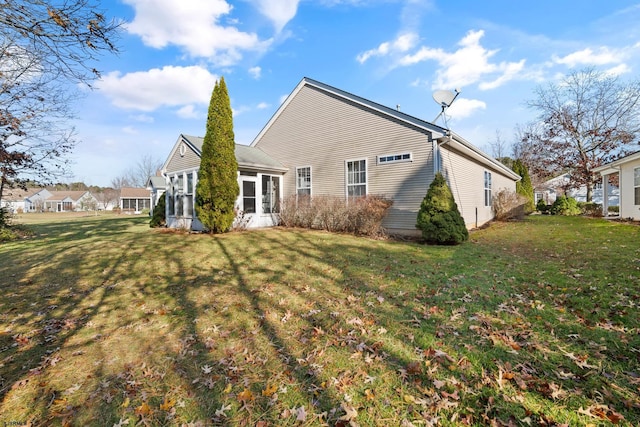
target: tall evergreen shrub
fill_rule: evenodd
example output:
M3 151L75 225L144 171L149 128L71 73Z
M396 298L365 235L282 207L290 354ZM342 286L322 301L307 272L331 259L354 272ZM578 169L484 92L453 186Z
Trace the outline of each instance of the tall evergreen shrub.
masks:
M462 243L468 239L468 232L464 222L450 189L441 173L437 173L432 182L418 212L416 227L422 231L422 236L427 243L446 245L454 245Z
M150 227L154 228L161 227L166 225L166 197L167 197L166 193L159 198L157 203L153 210L152 215L150 222Z
M239 187L237 181L237 172L238 166L235 154L235 148L232 113L230 102L224 78L221 78L214 87L209 106L205 137L203 143L201 160L196 189L196 200L195 207L197 216L207 230L212 233L221 233L229 230L235 218L234 206L239 193Z
M516 193L521 195L526 198L527 202L525 206L525 212L528 214L534 211L536 207L534 200L534 189L526 166L520 159L516 159L513 163L512 170L521 177L520 181L516 182Z

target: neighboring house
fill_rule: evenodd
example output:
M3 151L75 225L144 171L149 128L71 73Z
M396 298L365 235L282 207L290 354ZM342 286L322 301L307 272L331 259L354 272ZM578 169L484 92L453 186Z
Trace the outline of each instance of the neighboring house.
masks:
M236 204L244 213L249 227L263 227L277 224L277 218L273 216L278 213L279 203L282 197L282 177L287 169L258 149L244 145L235 144L235 154L238 165L238 181L241 193ZM202 150L203 138L185 135L180 135L162 169L167 182L166 199L166 214L167 226L171 228L183 228L195 230L204 230L194 211L194 201Z
M151 195L149 189L143 188L124 187L120 189L120 203L119 205L123 212L139 214L145 209L150 210L151 208Z
M0 207L8 208L10 212L15 213L33 212L42 210L43 204L43 200L50 196L50 194L48 190L37 188L28 188L25 190L19 188L11 189L6 189L5 187L0 203Z
M640 152L636 152L615 161L593 169L593 173L599 173L602 178L603 184L609 181L609 175L618 174L619 190L619 216L622 218L631 218L634 220L640 220ZM608 204L603 205L603 212L608 213ZM608 196L603 199L608 201Z
M541 185L535 187L535 203L542 199L549 205L553 204L557 198L562 195L566 195L575 199L579 202L587 202L587 189L585 185L581 185L579 188L572 188L570 184L570 179L569 174L564 174L546 181ZM618 187L609 183L607 191L608 199L608 206L618 206L619 202L619 192ZM592 202L603 205L603 183L596 183L592 190Z
M167 185L164 176L151 176L147 182L147 189L150 193L151 201L151 208L152 212L158 202L159 198L163 196L167 188Z
M311 79L304 77L249 146L236 145L240 194L235 205L249 217L249 228L276 224L279 204L283 197L298 195L352 197L375 195L386 197L394 201L382 225L391 233L416 234L415 224L420 205L436 172L441 171L447 180L468 228L480 226L493 218L492 196L502 189L514 191L518 175L456 134L438 126ZM169 227L202 228L193 211L193 201L200 159L202 139L181 135L163 166L168 185L167 191L174 203L167 203L167 222Z
M39 189L34 193L28 196L25 200L25 212L45 212L45 202L48 198L52 196L51 190L43 189Z
M60 212L79 211L96 210L98 207L98 200L88 191L49 191L50 195L43 202L43 210L51 212Z

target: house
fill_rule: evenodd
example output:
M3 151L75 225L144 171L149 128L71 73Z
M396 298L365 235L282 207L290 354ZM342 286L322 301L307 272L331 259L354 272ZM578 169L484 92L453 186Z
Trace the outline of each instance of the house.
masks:
M49 196L42 201L44 211L55 212L83 211L92 210L96 210L98 207L98 200L88 191L83 191L50 191Z
M440 171L445 176L468 228L480 226L493 218L492 196L501 189L515 190L515 182L521 178L501 163L485 154L460 136L436 125L311 79L304 78L284 102L251 144L278 161L290 171L283 176L284 197L300 194L315 196L328 195L346 197L361 195L381 195L394 201L382 225L391 233L414 234L417 214L421 203L436 172Z
M282 178L287 169L259 149L244 145L235 144L235 154L238 165L238 179L241 193L236 204L244 213L250 227L263 227L277 224L277 213L282 194ZM171 228L182 228L200 231L205 229L194 212L194 199L202 150L203 138L185 135L180 135L162 169L167 182L166 199L166 214L167 226Z
M41 211L44 205L43 200L49 197L51 194L48 190L37 188L28 188L25 190L18 188L14 188L12 189L5 189L0 202L0 207L6 208L13 213L19 213Z
M619 185L619 216L622 218L630 218L634 220L640 220L640 151L593 169L593 173L599 173L602 178L603 185L609 181L609 176L617 174ZM605 194L604 201L603 212L608 213L608 195Z
M548 205L552 205L559 196L564 195L574 198L579 202L587 202L587 189L585 185L582 185L577 188L573 188L571 183L569 174L567 173L550 179L535 187L535 204L541 199ZM608 206L618 206L619 202L619 191L618 187L608 182L607 196L608 200ZM593 188L592 193L592 202L603 205L603 183L596 183Z
M250 228L276 224L280 200L299 195L342 197L346 199L366 195L378 195L391 199L393 203L382 225L391 233L416 234L416 217L421 203L436 172L441 171L447 180L468 228L480 226L493 218L492 196L502 189L515 191L515 182L521 178L504 165L487 155L458 135L434 124L308 78L303 78L249 146L235 145L240 193L236 206L248 216ZM163 166L163 173L168 181L168 194L175 199L167 206L167 222L169 227L203 228L193 213L193 198L200 158L202 138L181 135Z
M122 212L139 214L145 209L150 211L151 207L151 196L150 191L146 188L124 187L120 189L120 201L119 205Z
M151 201L151 205L150 209L153 211L158 202L159 198L163 196L167 188L166 182L164 177L160 175L151 176L147 182L147 189L150 193Z

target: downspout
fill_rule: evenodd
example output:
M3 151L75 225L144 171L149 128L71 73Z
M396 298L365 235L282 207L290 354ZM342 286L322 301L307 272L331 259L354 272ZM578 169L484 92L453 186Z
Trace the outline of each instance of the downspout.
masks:
M442 137L437 140L443 140L439 145L436 140L437 151L440 152L440 147L451 141L451 132L447 128L446 134ZM458 187L456 181L456 187L455 189L458 196L459 204L456 202L458 204L458 208L462 217L464 218L464 208L462 204L462 200L460 196ZM452 175L455 173L452 167L451 170ZM452 192L453 194L453 189L449 183L446 183L450 186ZM438 162L438 167L441 168L440 162Z

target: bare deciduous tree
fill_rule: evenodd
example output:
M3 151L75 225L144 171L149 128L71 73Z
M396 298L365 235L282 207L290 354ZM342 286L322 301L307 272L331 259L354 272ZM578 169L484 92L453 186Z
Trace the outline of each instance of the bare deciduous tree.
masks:
M571 185L576 188L584 184L587 189L587 201L591 201L593 186L596 179L591 172L594 168L638 149L638 133L640 129L640 81L624 83L617 78L592 69L587 69L569 74L558 84L551 83L536 90L536 98L528 102L528 106L539 112L538 121L525 127L522 131L517 147L530 171L537 176L550 175L556 173L569 173Z
M108 21L98 9L99 2L91 0L71 0L63 2L52 2L45 0L23 0L19 1L4 1L0 6L0 197L5 187L22 186L28 179L46 181L62 175L68 163L66 156L75 146L74 132L67 122L73 115L71 104L79 94L77 83L89 84L100 75L94 67L97 59L103 52L116 53L117 49L113 40L117 37L120 27L120 22Z
M155 176L157 172L163 166L163 161L154 157L150 154L146 154L137 162L135 166L128 175L133 186L142 188L146 186L150 176Z

